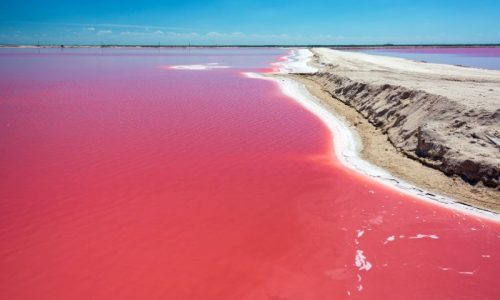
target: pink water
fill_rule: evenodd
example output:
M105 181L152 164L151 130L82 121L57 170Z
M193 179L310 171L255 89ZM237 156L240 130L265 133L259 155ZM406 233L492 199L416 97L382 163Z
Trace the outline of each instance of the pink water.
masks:
M403 58L434 63L441 63L488 69L500 70L500 47L411 47L399 48L383 47L385 48L364 50L363 52L380 55L395 56Z
M500 226L495 223L425 203L378 184L345 168L333 158L329 131L316 117L282 94L274 82L247 78L240 72L266 70L287 51L277 49L148 50L129 49L45 50L22 50L2 49L0 56L0 299L404 299L499 299L498 278L500 267ZM218 63L232 68L200 71L173 70L170 65Z

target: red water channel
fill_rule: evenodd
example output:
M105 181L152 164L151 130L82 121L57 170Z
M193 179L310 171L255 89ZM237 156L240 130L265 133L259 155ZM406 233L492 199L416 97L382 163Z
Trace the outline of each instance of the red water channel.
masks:
M274 82L243 77L242 72L265 70L287 51L278 49L144 50L132 49L0 50L0 299L10 299L329 299L500 299L498 284L500 265L500 226L494 222L467 215L418 200L348 170L332 157L331 137L326 127L313 115L282 94ZM174 70L168 66L208 64L231 67L205 70Z

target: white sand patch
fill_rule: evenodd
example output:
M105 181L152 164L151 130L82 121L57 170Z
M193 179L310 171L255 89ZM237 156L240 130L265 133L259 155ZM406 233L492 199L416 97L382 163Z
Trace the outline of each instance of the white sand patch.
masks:
M475 271L461 271L463 272L459 272L459 274L466 275L474 275L475 273Z
M281 73L313 73L317 72L317 68L310 65L310 63L313 53L307 49L293 49L290 54L284 57L284 58L288 60L284 63L280 62L273 64L278 67Z
M410 239L421 239L425 238L434 239L438 239L440 238L436 235L430 234L432 235L420 234L416 234L418 235L407 237Z
M392 236L387 237L386 242L385 240L384 244L388 244L389 242L393 242L395 240L395 236L394 235L390 235Z
M360 271L363 270L368 271L372 268L372 264L366 260L366 256L363 254L363 250L356 250L355 261L355 265Z
M457 273L462 275L466 275L470 276L475 274L476 270L472 271L457 271L452 268L446 267L437 267L443 271L453 271Z
M363 289L363 287L361 283L362 281L362 276L359 274L357 274L358 284L357 288L358 292L361 292Z

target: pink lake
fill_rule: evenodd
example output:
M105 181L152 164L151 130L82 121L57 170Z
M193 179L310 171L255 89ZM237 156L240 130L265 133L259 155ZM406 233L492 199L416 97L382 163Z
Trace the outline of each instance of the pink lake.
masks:
M274 82L244 77L243 72L269 71L288 49L240 49L41 49L0 49L0 270L0 299L199 299L499 299L498 278L500 267L500 224L437 206L406 195L345 168L332 155L331 133L317 118L283 93ZM228 66L209 70L175 70L171 65L207 65Z

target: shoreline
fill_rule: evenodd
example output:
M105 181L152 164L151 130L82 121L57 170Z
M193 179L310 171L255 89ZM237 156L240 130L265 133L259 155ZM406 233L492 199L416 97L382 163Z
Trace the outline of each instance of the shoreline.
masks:
M439 190L431 189L424 185L423 189L420 184L397 174L393 176L393 170L377 164L365 154L367 142L366 135L356 126L352 125L345 111L340 112L334 107L330 107L331 99L324 99L311 84L297 76L289 73L313 73L316 69L308 64L312 54L309 50L302 49L300 50L293 50L294 54L287 55L287 61L278 63L280 67L280 72L269 76L252 73L246 73L248 77L275 81L283 93L293 99L320 119L334 136L334 155L347 167L367 176L380 183L415 197L426 202L450 209L495 221L500 221L500 215L494 211L480 205L474 205L454 200L456 198ZM440 172L422 165L414 160L414 164L419 164L420 168ZM378 133L378 138L383 137L383 133ZM348 106L338 100L339 105ZM409 158L404 157L403 159L413 161ZM366 126L374 126L370 124L362 124ZM364 118L365 123L369 122Z

